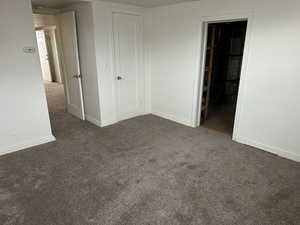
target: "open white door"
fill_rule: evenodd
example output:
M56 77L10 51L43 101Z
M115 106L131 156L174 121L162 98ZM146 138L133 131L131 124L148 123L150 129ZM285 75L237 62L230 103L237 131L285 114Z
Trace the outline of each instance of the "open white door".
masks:
M63 56L64 72L64 82L67 101L67 108L68 112L77 117L85 121L85 118L82 89L81 78L78 49L75 12L64 12L59 16L60 22Z

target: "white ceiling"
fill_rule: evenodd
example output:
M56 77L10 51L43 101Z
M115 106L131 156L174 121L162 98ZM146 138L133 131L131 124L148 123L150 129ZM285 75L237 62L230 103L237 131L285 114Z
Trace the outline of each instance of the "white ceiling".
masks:
M103 1L107 1L119 3L130 4L138 6L147 7L153 7L172 4L183 2L196 1L194 0L105 0ZM36 7L40 6L44 7L57 8L65 6L71 3L87 1L90 1L88 0L32 0L33 5Z

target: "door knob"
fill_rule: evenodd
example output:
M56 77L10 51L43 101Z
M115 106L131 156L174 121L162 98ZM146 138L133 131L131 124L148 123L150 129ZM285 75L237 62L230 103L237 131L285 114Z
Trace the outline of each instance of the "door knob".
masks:
M73 75L73 78L77 78L77 79L81 78L81 75Z
M123 78L121 76L117 76L117 80L122 80Z

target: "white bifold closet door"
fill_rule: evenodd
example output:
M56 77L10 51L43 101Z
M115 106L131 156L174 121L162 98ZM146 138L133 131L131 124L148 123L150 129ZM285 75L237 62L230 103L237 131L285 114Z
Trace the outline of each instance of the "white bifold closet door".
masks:
M128 119L142 114L144 101L144 78L142 66L143 62L142 57L142 16L122 13L113 13L113 28L114 48L115 74L116 85L117 119L118 121Z

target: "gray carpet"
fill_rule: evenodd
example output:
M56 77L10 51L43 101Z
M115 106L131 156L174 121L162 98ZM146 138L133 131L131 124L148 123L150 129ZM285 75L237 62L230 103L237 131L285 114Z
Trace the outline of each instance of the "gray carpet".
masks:
M201 128L193 129L153 116L145 116L121 122L110 127L100 128L77 119L66 113L63 104L62 87L52 84L47 84L48 99L53 129L58 141L0 157L0 225L7 225L133 225L180 225L295 225L300 224L300 164L273 155L259 150L232 142L227 135Z

